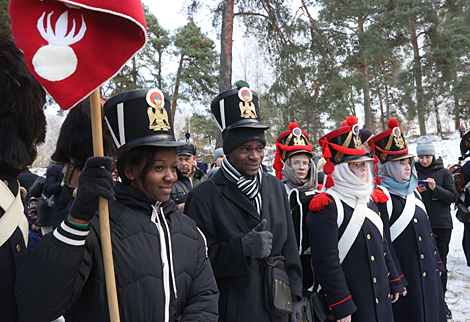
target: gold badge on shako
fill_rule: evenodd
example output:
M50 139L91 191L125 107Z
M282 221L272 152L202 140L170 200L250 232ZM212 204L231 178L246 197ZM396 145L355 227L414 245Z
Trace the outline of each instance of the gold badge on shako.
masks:
M252 93L250 89L246 87L243 87L239 89L238 94L239 99L243 101L239 103L240 113L241 111L241 117L246 118L257 118L256 109L255 110L255 105L251 102L253 97Z
M302 137L302 133L300 128L298 127L297 127L293 129L292 132L294 136L293 141L295 146L300 145L307 145Z
M356 149L360 149L363 147L361 139L359 134L360 134L359 126L356 124L352 127L353 139L354 146Z
M398 127L394 127L396 128L393 128L392 132L394 136L394 140L395 144L399 149L403 149L405 148L405 144L402 136L401 129Z
M147 102L151 106L147 109L149 120L149 129L156 131L170 131L170 126L168 118L168 114L164 106L164 96L162 92L158 89L152 89L147 92L146 98Z

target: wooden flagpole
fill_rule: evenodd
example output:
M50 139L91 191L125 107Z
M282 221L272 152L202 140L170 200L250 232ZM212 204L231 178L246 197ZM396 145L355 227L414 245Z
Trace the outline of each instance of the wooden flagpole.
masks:
M105 277L110 318L110 322L120 322L119 310L114 269L109 221L108 201L100 196L99 201L99 211L100 229ZM90 97L91 105L91 115L94 156L104 156L101 114L100 99L100 87L99 87L93 91Z

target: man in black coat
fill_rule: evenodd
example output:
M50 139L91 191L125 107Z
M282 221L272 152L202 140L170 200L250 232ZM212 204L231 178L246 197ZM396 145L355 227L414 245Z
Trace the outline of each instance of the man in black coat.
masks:
M195 166L196 150L195 146L191 144L186 144L186 145L176 148L177 162L177 171L178 179L173 187L170 198L178 205L178 211L183 212L185 202L188 193L197 185L205 180L206 180L206 174L199 168Z
M302 297L302 275L288 199L284 186L280 180L262 171L261 164L264 156L265 140L264 132L267 128L260 121L257 95L244 85L220 94L212 102L211 108L224 136L223 148L226 155L220 169L213 177L194 188L188 195L184 212L195 221L206 237L209 256L220 292L219 307L219 321L252 321L295 322L300 321L300 307L297 303ZM284 256L293 302L293 313L280 316L271 315L265 307L264 284L262 265L263 259L279 255ZM251 231L247 232L237 223L235 211L239 215Z
M20 193L20 185L17 178L26 165L32 164L37 156L36 145L44 142L45 137L46 123L43 107L46 101L45 92L41 86L28 70L22 53L15 45L11 36L0 32L0 159L0 217L2 221L0 225L0 309L1 315L0 320L6 322L18 322L18 312L17 303L13 293L18 268L22 265L28 254L28 223L26 218L27 210L26 202Z

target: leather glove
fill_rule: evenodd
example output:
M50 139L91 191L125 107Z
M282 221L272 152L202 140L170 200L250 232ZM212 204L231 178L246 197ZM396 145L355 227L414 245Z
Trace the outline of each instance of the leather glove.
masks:
M290 314L289 322L301 322L302 316L302 306L300 302L294 301L293 304L293 310Z
M92 219L98 207L99 196L109 200L110 199L115 200L113 188L114 182L110 171L113 164L113 159L110 157L90 157L86 162L85 166L79 177L78 186L76 197L74 202L70 209L69 215L75 218L87 221ZM103 165L106 168L102 168Z
M256 227L244 236L242 238L242 245L245 256L250 256L256 258L263 258L269 256L271 252L272 248L272 240L273 236L271 232L265 230L266 225L267 221L264 218Z

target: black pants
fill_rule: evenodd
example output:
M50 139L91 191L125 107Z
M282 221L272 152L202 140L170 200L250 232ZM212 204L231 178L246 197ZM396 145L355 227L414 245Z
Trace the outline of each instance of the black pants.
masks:
M449 250L449 245L451 237L452 229L432 228L436 244L442 261L445 269L441 276L441 280L442 286L444 293L446 292L447 288L446 289L447 279L447 257Z

